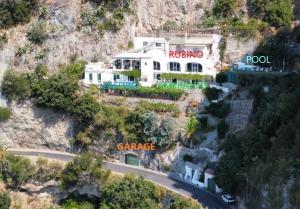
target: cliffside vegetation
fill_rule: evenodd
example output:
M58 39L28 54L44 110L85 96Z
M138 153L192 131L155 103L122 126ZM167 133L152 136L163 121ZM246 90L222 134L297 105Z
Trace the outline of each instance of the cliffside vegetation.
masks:
M69 190L73 190L84 185L91 185L100 194L101 192L101 198L90 198L82 196L74 196L70 195L61 202L61 208L65 209L73 209L77 208L84 209L98 209L117 208L121 209L134 208L138 209L151 208L163 209L167 204L169 209L201 209L202 207L197 203L189 199L179 196L140 177L132 175L126 175L125 177L115 176L111 174L110 170L103 168L103 164L102 157L89 152L81 155L71 161L64 167L57 163L53 162L49 162L43 158L39 158L36 164L32 164L29 159L15 156L6 153L4 149L0 148L1 154L0 165L0 177L9 188L20 189L29 182L39 185L52 180L60 183L60 191L67 194ZM13 201L7 192L0 192L0 209L8 209ZM58 205L51 205L55 208L60 208Z
M288 182L293 182L294 186L287 190L290 194L290 203L294 208L299 208L299 190L295 189L296 185L299 180L299 148L300 140L299 136L300 118L300 79L299 75L293 74L274 78L258 77L248 75L247 78L251 84L250 90L255 98L256 104L252 125L245 133L241 134L228 136L221 149L227 153L221 158L216 174L216 181L225 191L234 193L241 192L246 196L252 194L251 198L259 197L257 201L249 200L249 208L255 208L260 207L252 203L259 203L259 200L267 201L271 208L282 208L284 203L282 190L287 186ZM263 87L267 85L270 92L264 92ZM267 190L267 196L262 196L263 190Z

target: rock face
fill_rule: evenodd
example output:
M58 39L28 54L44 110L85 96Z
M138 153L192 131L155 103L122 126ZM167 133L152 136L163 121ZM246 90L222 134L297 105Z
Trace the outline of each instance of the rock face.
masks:
M18 147L43 149L47 148L53 150L66 151L70 150L70 139L72 138L74 122L71 117L65 114L58 113L51 110L40 108L35 107L32 103L28 102L20 105L13 104L9 104L12 112L11 118L6 122L0 124L0 142L4 145L17 148Z

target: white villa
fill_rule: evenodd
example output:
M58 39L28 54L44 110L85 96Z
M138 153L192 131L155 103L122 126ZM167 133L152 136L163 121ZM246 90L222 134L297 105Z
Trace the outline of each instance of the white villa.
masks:
M161 75L162 73L183 74L195 74L215 76L217 72L215 68L219 61L219 52L218 48L220 39L220 35L208 35L196 37L188 37L187 34L184 38L136 37L134 40L134 49L114 56L109 64L101 63L91 63L86 66L85 72L85 76L83 80L83 84L86 85L94 84L99 85L105 82L119 83L122 82L132 82L136 79L132 76L122 74L122 71L140 70L141 76L139 81L142 86L151 86L162 80ZM177 83L177 79L172 79L169 82Z

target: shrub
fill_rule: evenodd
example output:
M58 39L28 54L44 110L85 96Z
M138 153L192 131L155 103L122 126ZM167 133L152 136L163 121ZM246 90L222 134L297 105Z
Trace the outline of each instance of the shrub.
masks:
M11 200L11 199L8 193L4 192L3 192L1 193L0 194L0 209L8 209L10 208Z
M209 101L216 100L218 99L220 94L222 91L216 88L206 88L204 91L205 95Z
M74 200L70 199L68 200L63 204L62 209L94 209L94 208L93 204L92 204L88 202L77 202Z
M48 37L46 29L46 23L43 21L37 21L39 22L35 23L27 33L27 36L28 40L36 44L40 44L44 42L47 38Z
M7 108L0 107L0 122L7 121L10 117L11 113L9 109Z
M8 70L6 74L4 76L2 86L2 91L8 100L22 100L30 96L31 92L31 91L28 80L25 74L17 75L17 72L16 72L12 70Z
M8 40L7 35L6 33L2 33L4 34L0 34L0 49L3 49L4 44L6 44Z
M6 0L1 0L0 3L1 12L0 21L0 27L3 28L7 28L17 24L20 23L28 22L30 19L31 15L35 12L38 5L38 1L36 0L20 0L16 1Z
M171 20L167 20L164 24L163 26L163 30L169 31L174 30L175 30L177 26L176 22Z
M134 44L133 41L128 41L127 48L129 49L134 48Z
M221 120L218 125L217 128L218 137L219 139L223 139L224 138L227 131L229 127L225 120Z
M216 0L213 7L213 13L215 16L225 18L234 14L234 12L237 7L237 0Z
M176 100L180 99L183 94L184 94L184 90L176 89L164 89L153 87L138 87L140 88L132 89L128 90L126 93L127 96L134 96L150 98L156 98L167 99Z
M227 103L220 102L218 103L212 103L204 109L206 110L206 111L214 116L221 118L224 118L229 114L230 110L230 105Z
M171 171L171 166L167 164L163 164L162 166L164 171L168 172Z
M191 155L185 154L183 157L183 159L184 161L193 162L193 157Z
M216 26L218 24L218 20L216 16L207 16L209 17L204 17L202 21L202 24L204 28L208 28Z

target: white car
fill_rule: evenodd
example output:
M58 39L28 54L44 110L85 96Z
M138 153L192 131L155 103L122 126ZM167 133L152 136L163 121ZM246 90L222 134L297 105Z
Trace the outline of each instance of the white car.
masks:
M226 203L228 204L232 204L236 202L236 201L235 197L228 194L225 194L221 196L222 200Z

